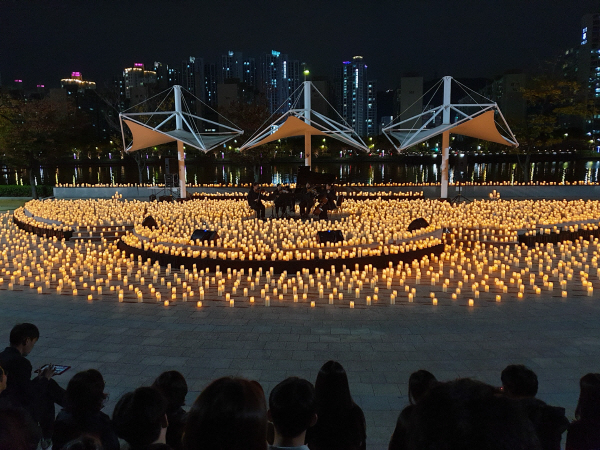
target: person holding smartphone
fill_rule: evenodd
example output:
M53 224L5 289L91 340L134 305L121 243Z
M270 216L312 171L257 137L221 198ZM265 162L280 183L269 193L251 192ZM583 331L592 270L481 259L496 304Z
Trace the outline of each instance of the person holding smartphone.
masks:
M14 326L10 334L10 346L0 353L0 363L7 375L7 387L0 395L0 399L9 402L12 406L24 408L41 427L44 442L49 442L52 436L55 415L54 403L64 407L65 390L52 379L55 373L52 365L43 368L36 377L32 379L32 364L26 357L33 349L39 338L39 329L32 323L22 323Z

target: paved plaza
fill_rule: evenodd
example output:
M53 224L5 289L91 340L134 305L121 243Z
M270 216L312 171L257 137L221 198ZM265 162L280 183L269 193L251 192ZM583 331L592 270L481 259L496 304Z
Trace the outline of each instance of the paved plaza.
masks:
M541 296L520 301L493 303L471 308L454 303L442 306L418 304L379 305L361 309L333 306L310 308L303 304L227 308L210 302L200 310L192 303L174 305L125 303L104 300L88 302L82 298L55 294L39 295L32 291L14 292L3 290L0 294L0 337L8 344L9 331L15 323L26 321L39 325L41 337L30 357L34 367L47 363L72 365L72 369L56 380L65 387L70 377L81 369L96 368L105 376L110 399L105 410L109 415L120 395L141 385L148 384L163 370L177 369L185 375L190 389L186 404L191 405L198 394L211 380L224 375L237 375L258 380L268 394L273 387L287 376L296 375L314 381L320 366L330 358L340 361L348 372L352 394L366 414L369 449L386 449L399 412L407 403L407 381L411 372L425 367L442 380L468 376L499 386L501 370L509 363L524 363L538 374L540 385L539 397L549 403L566 407L568 417L572 419L578 396L578 379L587 372L600 372L600 301L593 297L562 298Z

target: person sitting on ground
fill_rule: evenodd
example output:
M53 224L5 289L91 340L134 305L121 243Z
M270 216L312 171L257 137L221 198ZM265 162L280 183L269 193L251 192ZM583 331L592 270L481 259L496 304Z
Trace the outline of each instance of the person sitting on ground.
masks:
M388 450L401 450L405 448L406 442L405 442L407 430L410 425L411 416L414 410L415 405L420 401L431 388L437 384L437 380L434 375L426 370L419 370L410 374L408 385L408 398L410 404L403 409L397 420L396 426L389 444Z
M188 414L183 437L183 450L267 450L267 412L264 391L259 383L241 378L223 377L214 381L205 388L195 401Z
M353 401L350 391L347 375L341 364L335 361L328 361L323 365L318 373L315 385L315 394L318 420L315 426L308 429L306 439L310 450L364 450L366 446L366 423L362 409Z
M182 407L185 405L185 398L188 392L188 387L185 379L181 373L177 371L165 371L154 382L152 386L161 392L167 401L167 417L169 425L167 430L166 439L166 443L175 450L181 450L182 446L181 442L187 414Z
M297 450L309 450L305 443L306 431L317 422L314 387L309 381L295 377L290 377L278 384L271 392L269 399L268 419L274 424L274 440L273 445L269 446L269 450L280 450L284 449Z
M247 196L247 201L250 208L256 211L257 215L257 218L261 219L265 219L265 206L260 199L261 195L259 183L253 183L253 184Z
M406 435L406 450L413 450L535 450L542 450L531 422L517 401L501 394L500 390L492 386L470 379L459 379L454 381L436 384L415 406Z
M0 410L0 450L37 450L42 436L38 425L33 421L28 413L23 408L3 407Z
M575 413L576 420L570 424L567 434L565 450L592 450L600 448L600 373L588 373L580 379L580 394Z
M75 374L68 383L66 392L65 407L58 415L56 419L54 433L52 439L54 449L61 449L66 443L84 435L92 436L99 439L104 450L119 450L118 438L109 417L101 411L108 396L104 391L105 383L101 373L94 369L90 369Z
M283 217L286 212L289 201L287 194L290 192L283 186L279 183L276 188L271 197L273 198L275 211L275 216L279 218L279 211L281 211L281 217Z
M26 410L36 422L40 425L44 440L43 447L49 446L49 441L52 437L55 414L55 403L64 407L65 390L53 380L54 370L50 365L43 370L32 381L32 365L26 357L33 349L40 336L39 329L32 323L22 323L14 326L10 334L10 346L0 353L0 364L7 373L7 388L0 394L0 398L15 407L20 407Z
M140 387L134 391L124 394L117 403L114 410L112 421L118 436L129 444L131 450L166 450L171 448L166 443L166 435L168 424L166 413L167 409L167 401L157 389L150 387Z
M522 365L509 365L502 371L501 378L504 393L508 396L518 400L525 409L529 418L534 426L543 450L560 450L561 436L568 428L569 422L565 415L565 409L561 407L556 407L548 405L544 402L536 398L538 387L538 380L536 374L530 369Z

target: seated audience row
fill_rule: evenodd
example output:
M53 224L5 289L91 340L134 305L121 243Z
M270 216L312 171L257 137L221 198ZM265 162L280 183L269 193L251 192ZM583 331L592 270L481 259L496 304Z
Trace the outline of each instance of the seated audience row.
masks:
M367 437L364 414L351 396L347 374L339 362L329 361L321 367L314 386L310 381L295 377L286 378L271 390L267 404L264 391L258 382L235 377L223 377L212 382L202 391L187 413L183 408L188 390L185 378L178 371L168 371L161 374L150 387L141 387L122 396L114 408L112 420L102 410L107 399L104 379L99 371L92 369L76 373L71 379L65 391L52 380L53 369L42 370L32 379L32 367L26 357L39 338L38 328L31 324L19 324L12 329L9 346L0 355L0 450L32 450L51 446L55 450L120 450L119 438L127 443L129 450L365 450ZM501 389L469 378L440 383L429 371L420 370L410 375L408 386L409 405L400 413L388 450L455 450L483 449L560 450L562 434L566 431L566 450L591 450L600 448L600 374L589 373L580 380L580 395L574 421L569 424L563 408L551 406L536 398L538 387L537 375L523 365L510 365L501 372ZM63 407L55 420L53 411L55 402Z

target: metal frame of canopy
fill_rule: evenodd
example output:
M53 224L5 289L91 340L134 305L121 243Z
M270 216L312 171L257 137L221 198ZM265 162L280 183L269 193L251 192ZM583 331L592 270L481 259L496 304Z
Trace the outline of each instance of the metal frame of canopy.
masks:
M368 152L369 150L367 146L348 124L341 124L311 109L311 93L313 89L324 98L318 89L309 81L305 81L302 86L304 102L304 108L294 108L289 110L272 123L254 134L239 150L243 150L251 148L282 138L304 135L305 139L305 165L311 167L311 135L322 135L334 138L360 150ZM286 132L287 119L292 117L302 121L307 127L302 127L297 124L292 125L288 124L288 131L293 134ZM281 130L280 138L274 136Z
M180 197L184 198L186 194L184 145L188 145L199 150L207 152L231 139L243 134L242 130L206 119L182 110L182 86L176 85L172 89L174 95L175 111L166 111L123 113L119 114L124 150L128 153L153 146L176 141L178 150L178 169L180 189ZM202 133L192 124L198 120L230 131ZM151 126L137 119L147 115L149 121L152 116L167 116L157 126ZM133 141L127 146L123 125L124 121L133 135ZM175 118L175 129L167 129L167 125Z
M451 85L453 78L447 75L443 80L444 91L442 105L399 122L391 124L383 129L384 133L398 152L423 142L442 133L442 163L441 168L442 176L440 197L444 199L448 198L448 175L449 169L448 165L450 142L449 133L459 134L499 143L503 145L518 147L518 142L507 123L497 104L493 102L487 103L451 104ZM498 113L501 120L509 137L502 135L496 127L494 113ZM408 124L417 124L422 118L429 116L419 127L404 128ZM433 128L429 128L441 114L443 123ZM460 108L479 108L473 113L469 114ZM451 122L451 112L457 113L459 117L455 122ZM397 139L398 145L392 138Z

